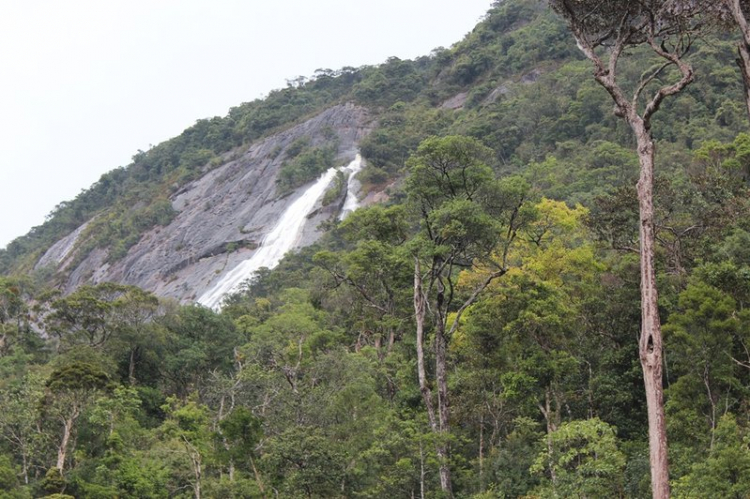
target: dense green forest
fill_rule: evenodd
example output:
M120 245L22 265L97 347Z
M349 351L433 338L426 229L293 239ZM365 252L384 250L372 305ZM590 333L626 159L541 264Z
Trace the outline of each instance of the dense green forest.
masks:
M61 203L44 223L0 252L0 498L295 497L447 497L446 476L454 497L647 497L651 495L646 399L638 349L641 315L636 184L639 168L635 139L626 123L612 113L612 99L597 82L564 22L542 0L499 0L464 41L411 62L393 58L379 66L320 71L256 101L231 109L226 117L201 120L178 137L134 156L131 165L111 171L72 201ZM750 135L742 78L735 64L737 34L723 26L696 39L686 57L695 70L695 81L663 102L651 125L656 144L655 215L656 265L664 348L663 377L672 495L685 498L750 497L750 308ZM109 283L83 287L64 296L44 272L31 271L34 263L54 242L94 216L84 251L106 246L116 260L148 229L171 220L170 193L247 145L337 103L350 101L369 107L379 124L360 146L368 167L360 174L365 190L388 185L389 201L355 211L314 245L287 256L275 270L263 270L218 312L195 305L180 305L131 286ZM331 163L331 148L298 144L280 180L281 191L301 184ZM647 49L634 47L618 63L619 84L631 88L658 62ZM676 75L668 69L653 84L667 84ZM441 104L457 96L464 102L457 110Z

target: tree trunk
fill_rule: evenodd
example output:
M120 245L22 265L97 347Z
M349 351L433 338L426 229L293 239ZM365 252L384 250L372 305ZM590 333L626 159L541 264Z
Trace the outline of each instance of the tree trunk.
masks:
M745 102L749 120L750 118L750 47L743 40L738 43L738 54L739 56L736 61L742 76L745 95Z
M653 189L654 173L654 143L649 131L641 119L632 119L628 120L636 136L640 166L640 176L637 186L639 208L641 295L642 322L639 344L639 356L643 372L646 395L649 430L650 461L652 482L652 493L654 498L662 499L670 497L666 427L663 403L662 366L662 340L658 306L658 298L654 260L655 246Z
M135 371L136 359L139 348L138 346L131 348L129 359L128 377L130 386L135 386L136 382Z
M419 445L420 453L420 499L425 499L425 480L426 476L425 463L425 459L423 446L421 440Z
M449 497L452 497L452 491L451 476L449 462L449 443L447 439L449 434L448 388L447 379L446 352L447 344L445 333L445 326L443 320L439 319L436 324L435 345L435 350L436 376L438 396L438 433L441 438L438 443L436 451L440 465L439 469L441 488Z
M424 327L426 312L426 300L422 284L421 267L419 259L415 257L414 292L414 301L416 329L417 362L419 385L426 407L431 430L438 436L443 437L436 443L436 452L438 459L441 488L448 497L452 497L450 470L448 460L447 434L448 428L446 357L445 348L445 328L442 321L438 321L438 329L435 340L436 356L436 373L438 388L438 420L436 416L431 391L427 382L424 355Z
M67 450L72 432L73 426L77 417L77 410L74 409L74 411L69 418L65 419L63 423L63 436L58 450L58 454L56 466L62 476L66 460Z
M479 447L478 451L479 463L479 488L481 493L485 492L484 467L484 416L483 413L480 417L479 436Z
M741 7L741 0L725 0L726 4L729 8L736 23L740 30L742 38L738 43L738 57L736 61L742 75L745 93L745 100L749 120L750 118L750 28Z
M422 283L421 268L418 258L415 258L414 291L414 301L416 329L417 364L419 385L428 414L429 423L433 431L437 431L437 425L431 391L427 383L424 354L424 327L426 311L426 306Z
M255 465L254 460L250 456L250 462L252 470L262 498L266 498L264 485L258 470Z
M29 470L28 461L28 457L25 451L24 451L22 455L23 464L22 465L22 471L24 479L24 484L27 485L29 484L29 476L28 472Z
M540 412L542 412L546 425L547 462L550 473L550 477L552 484L554 493L556 494L557 480L554 464L554 450L552 438L552 434L556 431L557 426L553 420L553 416L551 408L551 390L548 386L545 390L545 406L539 405Z
M193 461L194 473L195 477L194 490L195 499L201 499L202 491L201 483L202 479L202 470L201 457L198 453L194 455L190 455Z

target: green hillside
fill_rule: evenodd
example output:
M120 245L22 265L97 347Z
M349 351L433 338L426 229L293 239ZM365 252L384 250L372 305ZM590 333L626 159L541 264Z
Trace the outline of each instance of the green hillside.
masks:
M637 180L639 163L631 130L613 113L611 97L598 84L564 23L541 0L499 0L465 40L410 62L393 58L378 66L321 71L219 117L199 121L176 138L134 155L131 165L113 170L73 200L61 203L47 221L0 252L0 498L53 497L447 497L441 479L449 471L454 497L650 497L647 410L637 344L640 325ZM696 40L688 58L697 77L686 90L665 100L652 125L656 146L656 266L664 344L664 386L672 493L679 498L750 496L750 222L750 137L733 32L720 30ZM145 232L173 219L169 195L254 142L344 101L366 106L378 124L360 147L368 165L360 176L365 191L385 191L388 201L359 210L327 232L321 241L285 258L275 270L264 270L219 312L160 299L138 288L112 283L83 287L63 297L50 273L32 267L51 245L93 217L79 254L107 247L111 261L122 257ZM330 163L331 151L299 142L278 187L280 193L307 182ZM619 64L619 84L631 89L656 62L647 51L635 47ZM675 78L668 68L655 83Z

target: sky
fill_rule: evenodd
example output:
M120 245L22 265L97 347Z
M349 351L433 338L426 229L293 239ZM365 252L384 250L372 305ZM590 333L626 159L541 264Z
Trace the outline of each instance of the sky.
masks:
M175 136L199 119L225 115L230 107L262 97L297 76L311 76L317 69L380 64L392 56L409 59L429 54L435 47L449 47L471 30L493 3L489 0L208 0L22 0L0 0L0 215L0 248L40 224L59 202L71 199L109 170L128 164L135 153Z

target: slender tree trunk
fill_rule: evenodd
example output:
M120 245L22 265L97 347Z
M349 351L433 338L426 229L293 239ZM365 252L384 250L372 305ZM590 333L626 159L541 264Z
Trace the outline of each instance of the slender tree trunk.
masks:
M202 479L202 471L201 456L197 453L191 456L193 461L194 473L195 477L194 490L195 499L201 499L202 491L201 483Z
M750 118L750 27L742 10L740 0L725 0L726 4L729 8L735 21L741 32L741 39L738 43L738 57L736 61L741 73L743 81L745 93L745 100L749 120Z
M441 488L448 496L452 497L450 470L448 460L447 434L448 428L447 389L447 381L445 357L445 333L443 324L436 333L435 343L436 353L436 373L438 388L438 405L439 413L436 420L436 416L431 391L427 382L424 355L424 328L426 312L426 299L422 285L421 266L419 260L415 256L414 297L415 318L417 329L416 334L418 378L421 392L427 409L430 426L433 432L442 439L436 444L436 452L438 459ZM438 321L440 325L443 321Z
M750 47L742 40L738 42L738 57L736 61L741 73L745 94L745 99L746 109L748 113L748 117L750 120Z
M438 443L436 451L440 465L439 469L441 488L450 497L452 497L452 492L451 475L449 463L449 445L448 438L450 429L449 424L447 371L446 358L447 343L445 333L445 325L441 318L436 323L435 348L436 375L438 398L438 433L441 438Z
M62 475L64 469L64 465L66 460L67 448L70 439L72 428L73 422L71 418L64 420L63 429L63 434L62 439L60 445L58 449L58 454L56 466Z
M426 305L422 282L421 267L418 258L415 258L414 291L414 303L416 327L417 364L419 385L427 411L430 426L433 431L437 431L437 425L431 391L427 382L425 365L424 350L424 327L426 311Z
M426 475L425 464L425 459L423 446L421 440L419 445L420 453L420 498L425 499L425 479Z
M22 466L22 470L24 479L24 484L27 485L29 484L28 465L28 457L26 453L27 452L23 452L22 457L23 462Z
M550 477L554 491L556 491L557 481L556 472L554 466L554 450L552 438L553 433L558 428L552 418L553 416L551 408L551 391L548 386L545 391L545 403L543 407L540 403L539 408L544 417L546 425L546 431L547 459L550 472Z
M58 450L58 454L56 466L62 476L64 469L67 454L67 450L75 423L79 414L79 410L77 406L73 406L70 416L63 421L63 433L61 442Z
M130 386L135 386L136 382L135 372L136 358L138 351L139 347L135 347L131 348L130 353L129 360L128 377Z
M649 131L641 120L630 118L629 122L636 136L640 166L640 176L637 187L639 205L640 235L641 308L642 312L641 334L639 342L639 355L643 372L648 414L650 459L653 497L660 499L670 497L666 427L663 402L662 367L662 339L658 305L658 298L654 257L655 247L653 191L654 173L654 143Z
M478 451L479 457L479 474L480 492L485 492L484 467L484 417L483 413L480 417L479 438L479 447Z
M250 461L250 462L254 475L255 479L262 497L264 498L266 497L264 485L259 472L255 465L254 461L251 456Z

